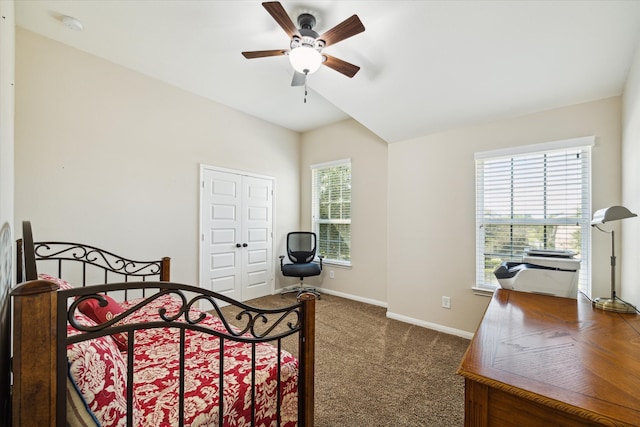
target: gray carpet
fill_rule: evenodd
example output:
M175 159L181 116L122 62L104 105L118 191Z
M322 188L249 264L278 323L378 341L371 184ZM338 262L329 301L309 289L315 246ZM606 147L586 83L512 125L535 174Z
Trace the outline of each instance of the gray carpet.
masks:
M469 340L386 318L386 309L325 294L316 304L315 423L316 427L373 427L462 426L464 418L464 380L454 373L469 343ZM269 307L293 304L296 298L292 295L282 297L275 295L248 301L252 306ZM290 342L283 345L289 348Z

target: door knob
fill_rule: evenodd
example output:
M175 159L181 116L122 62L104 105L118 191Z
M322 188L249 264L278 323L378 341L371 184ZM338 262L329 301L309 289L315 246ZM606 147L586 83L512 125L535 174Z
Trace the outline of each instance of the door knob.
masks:
M236 246L238 248L242 247L241 246L241 244L240 243L236 243L235 247Z
M242 247L246 247L249 245L247 243L243 243L242 246Z

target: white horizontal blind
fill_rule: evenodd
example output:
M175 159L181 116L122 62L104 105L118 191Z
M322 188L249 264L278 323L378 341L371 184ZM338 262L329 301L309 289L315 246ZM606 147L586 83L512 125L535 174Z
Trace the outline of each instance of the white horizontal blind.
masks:
M318 237L318 254L324 256L326 261L341 264L350 265L351 259L350 253L351 243L351 161L347 159L334 162L312 165L312 226Z
M531 152L524 152L520 146L517 154L510 155L502 153L495 157L484 155L476 156L476 280L478 286L496 287L498 283L493 273L503 261L521 261L525 249L557 249L570 250L576 253L576 258L581 260L579 288L587 293L590 288L589 277L590 219L590 155L593 138L583 138L575 141L586 145L567 144L562 141L555 145L531 146Z

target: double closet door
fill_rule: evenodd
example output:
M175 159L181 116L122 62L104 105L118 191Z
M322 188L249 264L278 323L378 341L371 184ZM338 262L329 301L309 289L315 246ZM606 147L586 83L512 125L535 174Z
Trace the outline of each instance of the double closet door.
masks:
M245 301L272 293L273 275L273 240L272 236L273 224L273 179L201 166L201 211L200 286L225 295L240 301Z

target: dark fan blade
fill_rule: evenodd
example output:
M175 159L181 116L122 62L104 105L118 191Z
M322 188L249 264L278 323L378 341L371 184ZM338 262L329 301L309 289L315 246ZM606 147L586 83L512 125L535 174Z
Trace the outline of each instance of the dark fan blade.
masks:
M341 73L350 78L354 76L360 69L360 67L347 62L337 58L324 54L322 55L326 57L325 63L324 61L323 64L332 69Z
M291 86L302 86L305 84L306 80L306 74L305 74L295 71L293 76L293 80L292 81Z
M298 30L283 7L279 2L276 1L272 2L263 2L262 5L287 34L291 38L295 35L299 35Z
M356 14L354 15L334 27L318 37L320 39L324 40L326 44L325 47L339 42L362 32L366 29Z
M268 57L274 56L278 56L286 54L287 50L266 50L264 51L256 51L242 52L242 54L245 58L250 59Z

